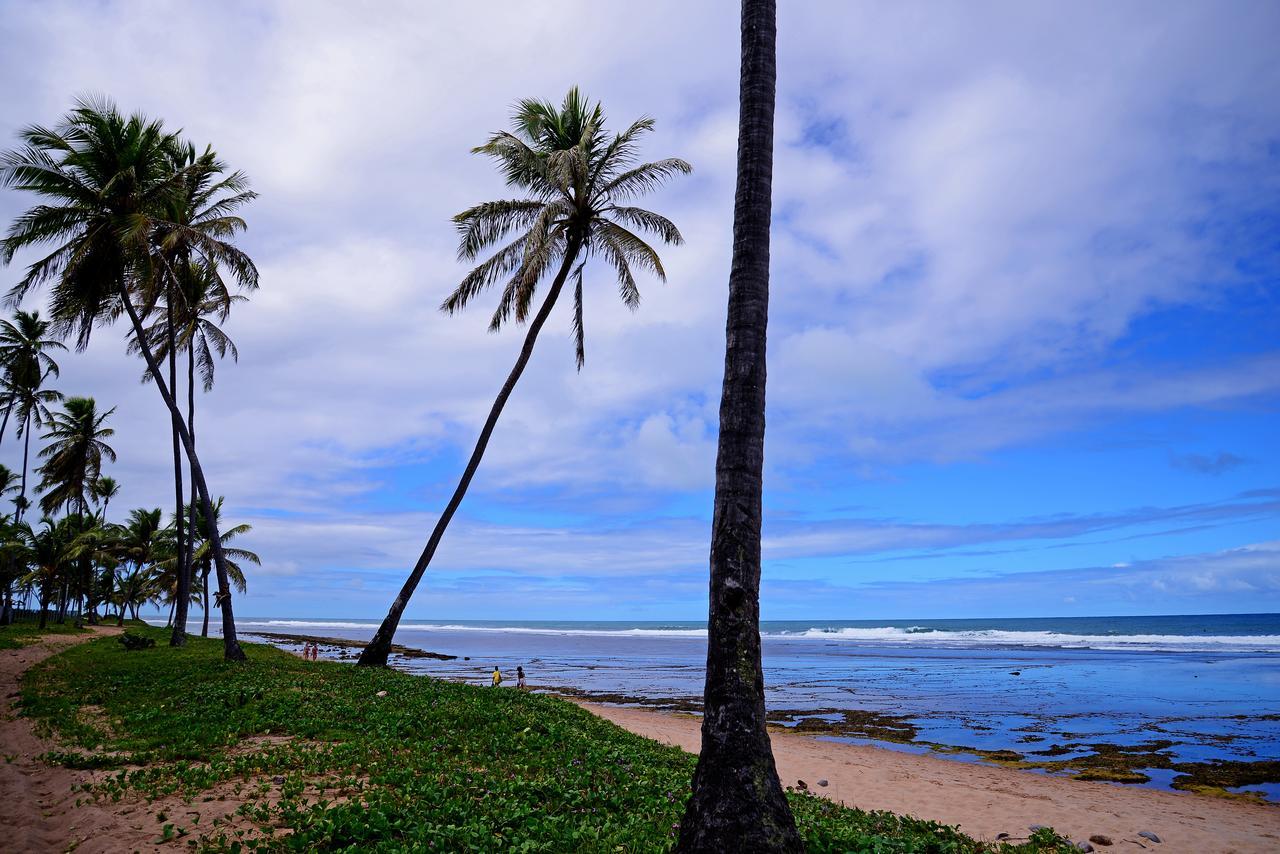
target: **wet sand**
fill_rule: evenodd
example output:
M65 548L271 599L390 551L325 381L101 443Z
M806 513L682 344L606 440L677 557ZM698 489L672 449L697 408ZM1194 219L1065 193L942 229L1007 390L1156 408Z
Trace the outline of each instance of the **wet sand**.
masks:
M1062 778L1025 771L904 753L882 748L836 742L796 733L774 732L771 740L783 785L796 786L801 780L815 793L864 810L886 810L950 824L975 837L993 841L1001 832L1025 839L1031 825L1046 825L1079 842L1099 833L1112 839L1113 847L1095 846L1100 851L1156 850L1170 854L1248 854L1280 851L1280 806ZM697 753L700 740L700 719L692 715L578 702L584 708L635 733ZM1161 845L1137 835L1141 831L1150 831L1161 838Z

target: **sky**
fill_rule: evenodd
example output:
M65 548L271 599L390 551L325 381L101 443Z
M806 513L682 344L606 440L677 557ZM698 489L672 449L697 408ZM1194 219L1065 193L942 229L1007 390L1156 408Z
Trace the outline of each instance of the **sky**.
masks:
M769 620L1280 612L1280 52L1280 6L1270 2L780 3L761 615ZM496 169L469 150L508 124L512 104L526 96L558 101L572 84L603 103L613 130L647 114L658 124L641 151L647 159L683 156L695 170L644 201L679 225L687 242L663 252L668 281L641 280L642 305L629 312L604 268L586 269L586 367L575 370L568 304L558 305L500 422L476 480L406 615L423 619L704 619L729 260L737 125L738 32L736 3L620 3L0 2L0 149L29 123L52 124L83 94L104 94L214 148L258 190L241 244L259 264L262 286L225 326L241 352L197 403L201 462L230 522L253 525L241 542L261 555L238 615L380 618L418 555L521 343L522 329L486 332L493 294L452 318L437 307L462 276L450 216L479 201L512 196ZM114 407L118 511L172 502L168 421L117 327L98 330L86 352L63 355L58 389ZM0 224L34 201L0 189ZM20 469L20 447L6 435L0 461ZM0 270L7 291L34 253Z

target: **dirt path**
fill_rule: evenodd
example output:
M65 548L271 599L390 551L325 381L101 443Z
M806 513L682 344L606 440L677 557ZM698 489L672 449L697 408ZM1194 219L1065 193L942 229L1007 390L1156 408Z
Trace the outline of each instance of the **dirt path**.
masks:
M1163 854L1249 854L1280 851L1280 806L1252 804L1196 795L1066 779L1029 772L822 740L801 734L779 733L772 735L773 751L784 785L795 786L802 779L816 793L862 809L891 811L960 826L966 834L990 840L1002 832L1025 838L1030 824L1048 825L1078 841L1098 833L1110 837L1114 847L1096 846L1098 851L1159 851ZM635 733L696 753L700 745L700 720L692 716L582 703L583 707ZM1144 830L1153 832L1163 840L1159 845L1136 835Z
M60 852L85 839L109 838L122 819L109 810L90 804L76 806L73 786L90 778L88 773L46 764L37 758L53 746L36 734L31 721L16 715L21 676L30 667L68 647L102 635L115 634L122 630L111 627L94 627L91 634L49 635L18 650L0 650L0 778L0 850L19 852Z

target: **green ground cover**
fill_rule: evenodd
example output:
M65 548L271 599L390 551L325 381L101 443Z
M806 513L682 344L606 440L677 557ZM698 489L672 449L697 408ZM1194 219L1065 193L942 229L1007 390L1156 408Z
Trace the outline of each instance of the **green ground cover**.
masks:
M7 626L0 626L0 649L15 649L20 648L44 635L51 634L74 634L87 633L88 630L76 628L71 621L61 624L56 624L51 619L46 629L40 630L36 621L19 621Z
M59 734L66 748L47 758L64 764L106 770L83 797L113 800L143 797L153 805L158 839L169 838L198 850L521 851L660 851L671 846L687 793L694 759L684 752L631 734L563 700L504 689L488 689L335 663L309 663L274 648L250 644L250 664L223 663L220 643L193 638L186 649L169 649L159 629L133 630L156 634L156 648L128 652L111 637L81 644L31 669L24 682L23 713ZM952 854L1074 850L1045 831L1023 845L986 846L946 826L887 814L849 810L808 794L791 792L792 803L809 851ZM246 800L234 819L200 827L170 805L177 799L193 804L229 797Z

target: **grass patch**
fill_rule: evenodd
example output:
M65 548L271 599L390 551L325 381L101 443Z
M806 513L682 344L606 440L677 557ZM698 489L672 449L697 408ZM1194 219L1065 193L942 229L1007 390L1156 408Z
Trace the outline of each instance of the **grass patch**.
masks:
M203 801L233 795L244 800L235 821L188 827L155 804L158 835L204 850L515 851L656 851L672 846L695 761L685 752L628 733L563 700L511 690L495 690L328 662L310 663L271 647L251 645L249 664L224 663L219 642L194 638L181 650L165 647L158 629L157 648L128 652L110 637L77 646L31 669L24 682L23 712L62 734L67 750L48 758L78 766L109 769L85 792L89 798ZM961 854L1073 850L1046 831L1024 845L978 843L951 827L898 816L847 809L811 795L791 791L791 802L809 851L893 854Z
M38 628L38 623L25 621L17 622L7 626L0 626L0 649L17 649L38 641L43 635L87 634L88 630L75 627L71 622L56 624L51 619L46 628L42 630Z

